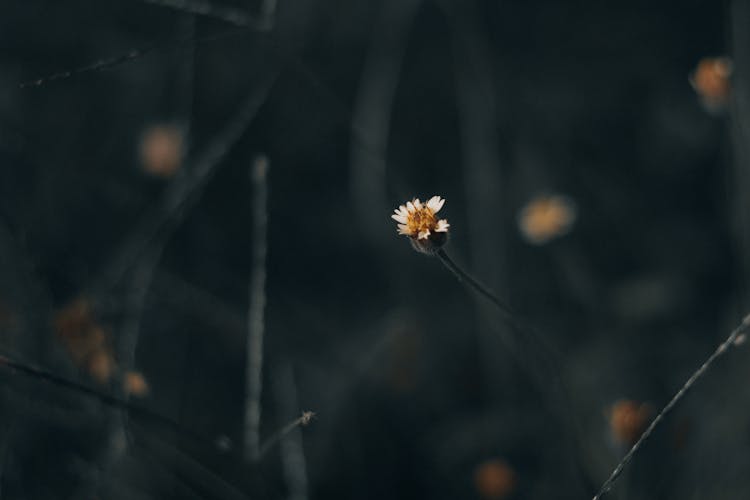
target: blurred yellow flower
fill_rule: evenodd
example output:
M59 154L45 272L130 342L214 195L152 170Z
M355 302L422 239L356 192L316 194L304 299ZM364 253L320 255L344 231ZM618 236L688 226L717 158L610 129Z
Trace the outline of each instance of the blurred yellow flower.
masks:
M526 240L530 243L540 245L569 232L576 218L577 212L574 204L570 198L560 195L539 195L530 200L520 212L518 218L519 229Z
M73 364L85 371L94 379L100 383L108 382L116 368L116 364L110 342L110 336L104 328L97 323L91 303L85 297L79 297L57 311L54 318L54 327L57 335L67 351Z

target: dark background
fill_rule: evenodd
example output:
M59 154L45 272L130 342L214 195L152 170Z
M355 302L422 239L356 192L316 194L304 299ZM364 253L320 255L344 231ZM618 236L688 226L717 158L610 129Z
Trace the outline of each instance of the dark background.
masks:
M607 421L611 405L624 397L660 408L746 313L750 255L748 181L750 9L746 1L608 2L279 0L272 21L258 29L136 1L24 1L0 4L0 347L5 355L120 398L123 372L139 371L151 390L134 403L180 424L178 429L137 413L128 418L99 399L2 366L0 418L0 493L7 498L259 498L332 499L493 498L475 479L481 464L503 462L514 478L505 498L590 498L627 449ZM750 498L750 376L745 349L737 349L712 370L665 421L615 486L612 498ZM306 409L318 414L309 425L285 435L254 465L241 461L248 308L257 199L249 172L260 154L268 157L268 242L261 434L267 439ZM510 327L501 315L463 288L437 259L415 253L388 215L406 198L445 196L444 216L452 223L448 253L511 304L539 338ZM76 299L90 304L90 320L104 331L115 368L103 383L73 360L55 320ZM530 245L518 230L517 213L539 193L562 193L574 201L578 216L570 232L543 245ZM168 179L148 174L139 157L139 140L154 123L179 127L188 150L179 171ZM687 79L702 57L733 56L732 96L724 110L708 112ZM20 84L94 63L96 68L28 87ZM261 4L215 0L214 5L260 12ZM151 47L122 62L107 60ZM219 144L227 154L205 155ZM248 99L258 105L242 116Z

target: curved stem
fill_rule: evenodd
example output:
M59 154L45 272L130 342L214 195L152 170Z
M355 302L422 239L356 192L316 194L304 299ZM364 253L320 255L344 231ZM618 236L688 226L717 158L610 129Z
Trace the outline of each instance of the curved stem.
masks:
M435 254L447 269L451 271L460 282L464 283L494 304L501 312L507 321L511 323L515 326L519 326L515 318L516 314L511 307L494 293L458 266L447 254L444 249L440 248Z
M455 275L458 280L489 301L499 310L503 318L514 331L525 335L504 336L504 341L525 371L531 375L536 382L552 413L558 415L560 423L567 432L568 445L573 459L573 466L587 492L595 491L595 486L586 468L580 460L581 453L580 436L575 422L569 409L570 398L562 377L562 370L558 355L552 347L546 343L544 337L540 335L534 327L522 321L510 306L484 285L458 266L447 254L444 249L439 249L435 254L444 266ZM530 355L529 351L533 352L533 361Z

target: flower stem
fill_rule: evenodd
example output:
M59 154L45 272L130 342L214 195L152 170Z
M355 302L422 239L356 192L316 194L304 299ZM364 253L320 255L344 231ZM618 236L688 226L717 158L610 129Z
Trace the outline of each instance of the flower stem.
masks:
M260 436L263 359L263 344L265 327L266 285L266 268L268 220L267 208L268 186L267 176L268 162L266 156L259 156L255 161L252 174L254 202L253 221L253 253L252 258L253 266L249 288L248 324L246 348L246 371L244 425L243 431L245 459L258 461L260 454Z
M435 254L447 269L453 273L460 282L464 283L494 304L501 312L507 321L511 323L515 326L518 326L515 313L509 305L486 287L458 266L447 254L444 249L440 248Z
M151 411L143 407L136 405L125 399L106 393L102 392L83 384L57 375L42 368L13 358L0 352L0 368L4 368L31 378L37 379L57 387L61 387L99 401L106 406L127 411L129 414L137 416L159 425L170 429L181 435L201 444L209 444L213 449L213 442L204 437L184 428L178 423L170 418Z
M602 485L598 492L593 498L593 500L600 500L612 487L630 461L643 444L650 436L654 430L667 414L694 384L698 379L702 377L717 359L727 352L729 348L739 337L750 329L750 314L743 319L740 326L733 330L727 338L692 375L655 418L633 446L616 467L608 478Z
M458 280L493 304L501 313L505 322L519 335L503 335L502 339L522 368L536 382L550 412L556 415L562 428L565 432L565 446L570 450L572 467L587 492L595 491L595 486L580 458L582 454L580 433L570 411L570 398L564 383L559 356L555 350L535 328L521 319L510 306L484 285L465 271L448 256L443 248L434 252L440 261Z

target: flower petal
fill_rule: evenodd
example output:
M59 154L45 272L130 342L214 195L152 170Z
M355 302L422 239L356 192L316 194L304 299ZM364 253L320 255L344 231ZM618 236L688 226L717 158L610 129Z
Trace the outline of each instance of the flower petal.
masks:
M448 227L449 229L450 225L446 219L442 219L437 222L437 226L435 230L437 232L448 232Z
M418 235L418 239L426 239L429 237L430 233L431 232L427 229L420 231Z
M439 212L442 208L445 202L445 199L443 199L438 196L436 196L437 199L435 203L436 207L433 211L435 213Z
M414 204L410 201L409 200L406 204L406 208L407 207L409 213L413 213L417 210Z
M395 214L391 215L391 218L403 224L406 224L408 220L407 216L399 214Z
M435 213L439 210L439 202L440 198L437 196L432 196L434 197L430 198L426 205L431 210Z

